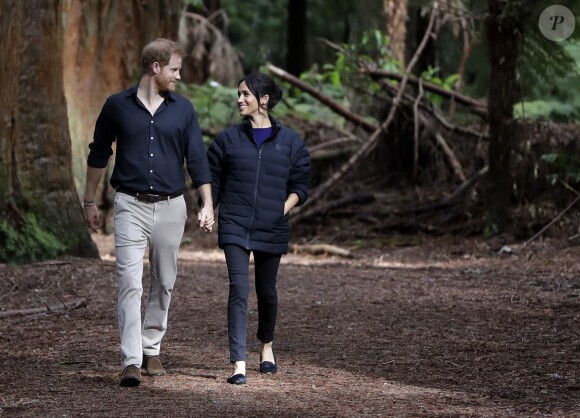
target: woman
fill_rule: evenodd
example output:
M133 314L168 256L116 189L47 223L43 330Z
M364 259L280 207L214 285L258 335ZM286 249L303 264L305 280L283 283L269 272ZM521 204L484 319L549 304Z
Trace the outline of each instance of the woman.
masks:
M234 364L234 373L226 380L232 384L246 384L246 362L247 302L249 294L249 256L253 252L255 269L255 283L258 305L258 324L257 337L261 343L260 358L260 372L270 374L277 373L277 366L272 347L276 322L277 304L276 279L281 256L288 251L289 230L288 215L293 207L303 204L307 200L310 169L310 155L299 135L292 130L283 126L269 114L282 97L282 91L271 78L264 74L250 74L239 83L237 104L244 123L226 129L220 133L208 150L208 157L212 174L212 192L215 206L219 205L218 230L218 242L225 255L229 278L228 319L228 331L230 362Z

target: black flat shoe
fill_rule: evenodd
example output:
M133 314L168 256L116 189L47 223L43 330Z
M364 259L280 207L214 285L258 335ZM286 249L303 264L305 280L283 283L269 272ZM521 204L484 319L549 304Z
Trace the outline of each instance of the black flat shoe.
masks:
M262 361L262 358L260 353L260 363L259 372L263 374L275 374L277 371L277 364L267 361ZM275 360L275 355L274 357L274 362Z
M277 365L273 363L268 361L265 361L260 363L260 367L259 369L260 373L265 374L275 374L277 371Z
M243 374L237 374L233 375L227 379L227 383L239 385L244 384L246 384L247 380L245 375Z

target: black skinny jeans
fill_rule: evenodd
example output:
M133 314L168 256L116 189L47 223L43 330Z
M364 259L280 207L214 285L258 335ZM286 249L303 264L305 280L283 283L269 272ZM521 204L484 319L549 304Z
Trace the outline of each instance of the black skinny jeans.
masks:
M250 286L249 279L249 265L250 251L235 245L225 245L224 250L229 278L228 319L228 333L230 356L230 362L245 361L246 357L247 315L248 309L247 304ZM254 251L255 283L258 307L258 323L257 338L263 343L270 343L274 338L278 303L276 287L276 281L281 255L258 251Z

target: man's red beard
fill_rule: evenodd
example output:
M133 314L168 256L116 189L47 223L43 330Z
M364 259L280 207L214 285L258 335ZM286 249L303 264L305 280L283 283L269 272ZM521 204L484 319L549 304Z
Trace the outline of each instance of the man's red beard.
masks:
M157 76L155 79L156 86L159 93L169 93L174 91L175 89L175 83L172 84L168 79L162 76Z

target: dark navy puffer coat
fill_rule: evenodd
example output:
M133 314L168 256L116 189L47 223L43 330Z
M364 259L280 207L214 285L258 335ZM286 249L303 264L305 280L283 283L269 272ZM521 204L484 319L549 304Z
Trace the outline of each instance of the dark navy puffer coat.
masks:
M208 158L212 175L212 196L215 207L219 205L218 228L218 243L220 248L229 244L234 244L246 249L281 254L288 252L289 230L288 215L284 216L284 202L290 193L296 193L299 198L298 206L307 200L310 174L310 155L303 141L295 131L283 126L271 116L272 134L260 147L254 140L250 120L246 118L242 124L227 128L219 134L208 150Z

